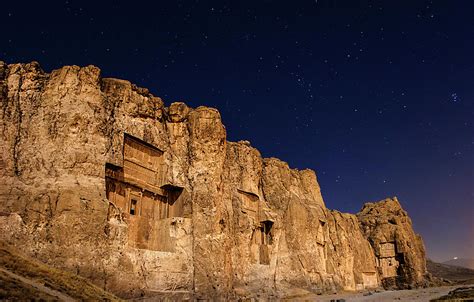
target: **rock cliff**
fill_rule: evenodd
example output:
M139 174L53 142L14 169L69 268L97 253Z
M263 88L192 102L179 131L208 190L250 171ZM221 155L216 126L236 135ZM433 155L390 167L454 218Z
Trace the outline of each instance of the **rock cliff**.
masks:
M359 214L352 215L326 209L314 170L293 170L286 163L274 158L264 158L247 141L229 142L218 111L207 107L189 108L185 103L173 103L167 108L161 99L127 81L101 77L98 67L66 66L46 74L36 62L10 65L0 62L1 135L0 154L0 201L3 213L0 217L0 239L19 247L27 254L52 266L74 272L124 298L145 295L177 295L181 297L210 298L282 297L300 293L366 289L382 286L399 288L423 285L426 269L423 243L420 237L414 234L409 218L396 199L366 204Z
M385 288L410 288L425 285L426 281L426 257L422 238L413 232L412 223L406 211L404 211L396 198L381 201L377 203L366 203L357 215L359 219L363 233L372 245L377 259L378 273L382 278L382 282Z

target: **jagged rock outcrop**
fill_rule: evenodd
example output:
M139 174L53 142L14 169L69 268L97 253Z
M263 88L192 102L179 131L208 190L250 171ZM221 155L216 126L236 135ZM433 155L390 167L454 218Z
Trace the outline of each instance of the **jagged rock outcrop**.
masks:
M426 285L426 262L424 246L421 237L414 233L411 220L406 211L404 211L396 198L392 198L375 203L366 203L362 209L357 215L361 224L362 231L373 247L377 261L378 272L382 279L384 287L403 288L411 288Z
M74 272L123 297L147 294L203 298L281 297L307 291L318 292L372 288L385 284L389 286L421 285L426 269L422 242L412 231L409 219L399 205L397 209L379 204L367 204L358 216L329 210L325 206L315 173L310 170L299 171L274 158L264 159L247 141L229 142L218 111L207 107L190 108L183 103L174 103L166 107L161 99L127 81L100 77L100 70L95 67L66 66L46 74L36 62L26 64L0 64L1 129L0 160L0 203L5 214L0 216L0 239L21 247L25 253L51 265ZM387 275L384 264L392 253L387 244L393 244L398 268ZM403 252L404 264L397 258Z

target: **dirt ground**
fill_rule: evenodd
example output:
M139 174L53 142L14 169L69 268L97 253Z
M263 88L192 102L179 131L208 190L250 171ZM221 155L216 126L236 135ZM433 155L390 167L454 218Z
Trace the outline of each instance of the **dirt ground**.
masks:
M366 296L362 293L345 293L329 295L310 296L299 299L295 299L298 301L314 301L329 302L332 300L343 299L347 302L357 302L361 301L368 302L387 302L391 301L412 302L426 302L445 295L450 291L460 287L462 287L458 285L454 286L449 286L426 288L410 290L387 291L377 292L379 293L374 292L370 295Z

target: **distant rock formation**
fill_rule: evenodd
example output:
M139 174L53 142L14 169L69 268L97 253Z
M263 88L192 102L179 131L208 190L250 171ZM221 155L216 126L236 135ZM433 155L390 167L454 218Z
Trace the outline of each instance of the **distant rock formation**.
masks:
M326 209L314 171L290 169L286 163L274 158L264 158L246 141L228 142L218 110L206 107L190 108L183 103L174 103L166 108L161 99L127 81L101 77L98 67L66 66L47 74L36 63L7 65L0 61L0 98L1 102L0 161L0 239L21 248L23 252L52 266L74 272L124 298L146 294L203 298L283 297L303 292L322 292L342 290L359 290L382 286L404 288L424 285L426 272L425 255L421 238L413 232L410 219L395 198L365 205L360 214L354 215Z
M427 258L427 269L431 276L439 280L438 284L474 284L474 270L463 267L434 262Z
M462 267L474 270L474 259L460 258L457 258L453 259L443 262L443 264Z

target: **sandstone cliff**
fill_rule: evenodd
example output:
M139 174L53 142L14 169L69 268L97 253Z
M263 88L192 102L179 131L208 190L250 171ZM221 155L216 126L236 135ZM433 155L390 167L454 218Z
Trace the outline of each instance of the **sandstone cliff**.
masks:
M218 110L206 107L190 108L183 103L174 103L166 107L161 99L127 81L101 77L97 67L66 66L47 74L36 63L7 65L0 61L1 136L0 155L0 203L5 214L0 216L0 239L21 247L25 253L51 265L77 273L121 297L129 297L143 294L233 298L256 297L279 297L305 291L318 292L372 288L382 285L402 287L422 285L426 271L423 243L413 232L409 218L395 199L365 206L357 216L329 210L325 206L315 173L310 170L299 171L274 158L265 159L246 141L228 143Z
M383 287L408 288L424 285L426 282L426 257L423 243L421 237L414 233L411 220L408 216L407 212L402 209L400 204L396 198L384 200L378 203L367 203L357 215L361 224L363 232L373 247L377 260L378 272L382 277Z

